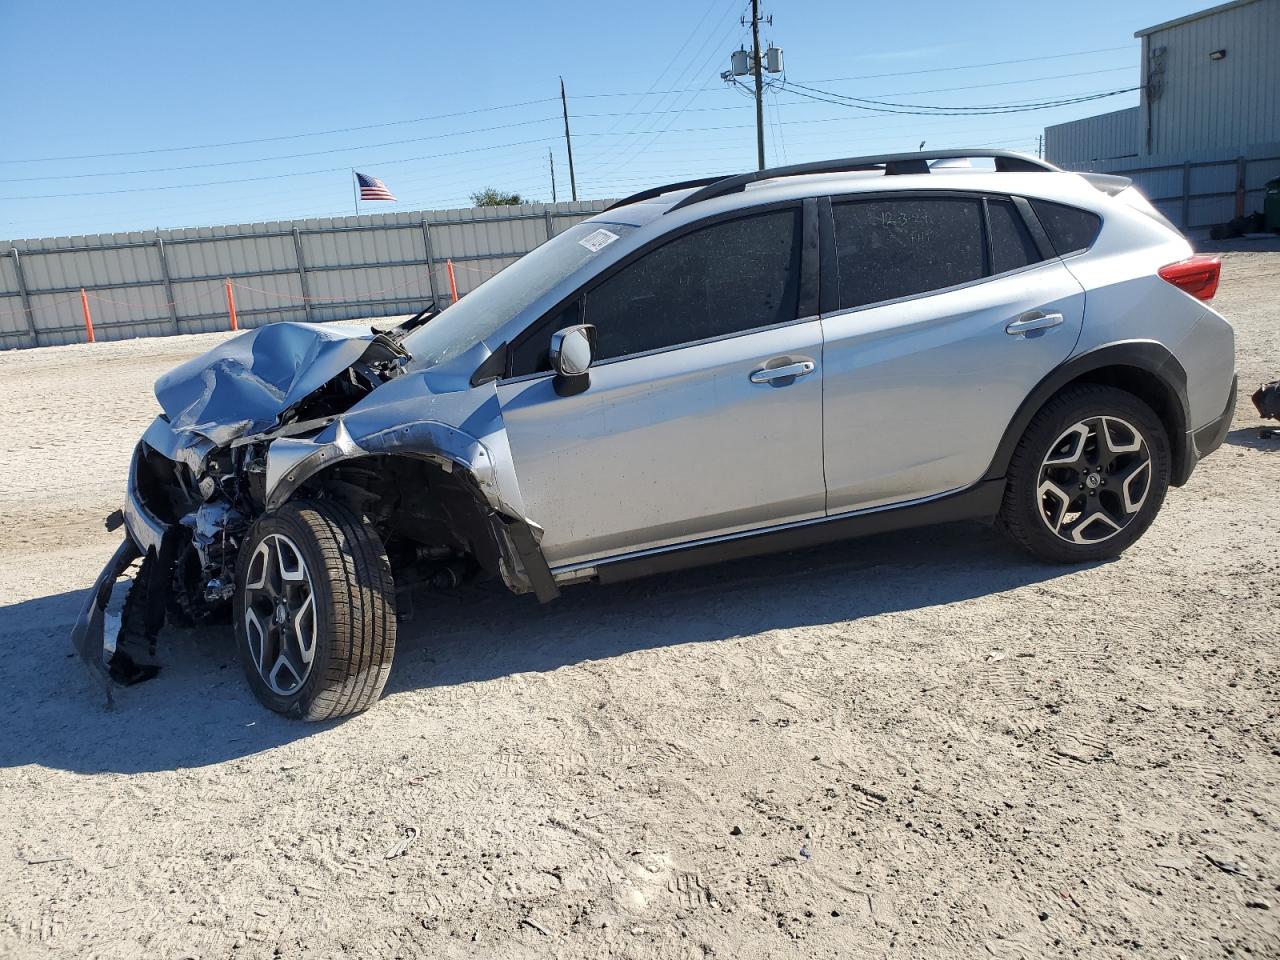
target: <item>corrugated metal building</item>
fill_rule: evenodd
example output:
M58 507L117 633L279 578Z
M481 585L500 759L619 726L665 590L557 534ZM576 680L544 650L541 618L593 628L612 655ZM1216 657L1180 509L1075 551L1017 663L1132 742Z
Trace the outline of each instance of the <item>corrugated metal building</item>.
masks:
M1263 183L1280 172L1280 0L1235 0L1136 32L1142 43L1140 71L1141 105L1045 128L1045 158L1065 168L1130 174L1168 216L1185 229L1219 223L1260 208Z
M1143 42L1139 75L1142 88L1140 106L1045 128L1045 156L1059 165L1139 156L1192 154L1196 152L1232 150L1240 152L1255 145L1280 141L1280 0L1237 0L1141 30L1134 35Z
M1137 32L1142 42L1145 88L1142 95L1140 154L1167 154L1280 141L1280 0L1237 0Z
M1139 152L1141 107L1135 106L1129 108L1052 126L1045 128L1045 156L1055 163L1062 164L1136 157Z

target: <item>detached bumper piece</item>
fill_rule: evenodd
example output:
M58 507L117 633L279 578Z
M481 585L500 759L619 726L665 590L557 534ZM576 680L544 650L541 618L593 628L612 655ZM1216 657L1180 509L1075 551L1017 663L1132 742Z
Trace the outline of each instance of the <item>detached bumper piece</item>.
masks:
M167 575L167 569L152 553L143 559L133 576L127 575L144 554L127 534L90 589L71 633L72 646L102 688L110 706L113 683L131 685L154 677L160 671L155 659L156 638L164 618L164 589L158 579ZM112 600L118 582L122 581L126 592L121 603L113 605Z
M1280 379L1262 385L1252 394L1251 398L1261 417L1266 419L1280 420Z

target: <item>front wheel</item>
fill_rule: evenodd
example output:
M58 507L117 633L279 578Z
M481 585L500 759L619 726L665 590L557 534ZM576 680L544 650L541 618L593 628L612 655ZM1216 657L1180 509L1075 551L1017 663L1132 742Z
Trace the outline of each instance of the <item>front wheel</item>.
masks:
M390 670L396 639L395 592L386 552L375 531L364 520L340 504L318 501L289 504L258 519L242 546L237 566L234 617L239 653L248 681L258 699L273 711L309 720L324 720L364 711L379 698Z
M1043 560L1059 563L1091 562L1117 556L1140 537L1153 521L1168 490L1171 458L1168 438L1161 422L1149 406L1135 396L1113 387L1086 384L1066 389L1036 414L1012 456L998 525L1013 540Z

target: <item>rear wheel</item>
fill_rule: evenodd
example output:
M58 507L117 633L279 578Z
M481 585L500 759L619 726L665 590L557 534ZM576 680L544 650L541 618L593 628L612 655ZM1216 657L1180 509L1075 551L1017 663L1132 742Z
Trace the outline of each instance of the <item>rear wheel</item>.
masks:
M1098 385L1083 385L1066 389L1047 404L1030 423L1011 460L999 525L1012 540L1044 560L1061 563L1089 562L1117 556L1144 533L1161 507L1169 482L1171 460L1168 439L1159 419L1146 403L1119 389Z
M364 520L341 505L325 501L290 504L260 518L252 528L239 557L234 604L234 618L240 656L250 685L261 702L274 711L310 720L323 720L359 712L377 702L389 673L395 646L394 586L386 553L376 533Z

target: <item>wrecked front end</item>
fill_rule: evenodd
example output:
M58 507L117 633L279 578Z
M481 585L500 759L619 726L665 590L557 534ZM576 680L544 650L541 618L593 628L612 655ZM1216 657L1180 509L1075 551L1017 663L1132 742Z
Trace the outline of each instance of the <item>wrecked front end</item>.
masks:
M295 499L340 500L374 526L391 558L402 616L410 609L407 591L422 584L445 588L479 575L499 576L515 593L533 592L543 601L557 595L554 581L538 546L542 531L524 516L493 383L472 386L469 375L487 352L481 345L451 370L406 371L406 355L393 335L356 336L298 324L275 324L242 335L179 367L156 384L162 411L137 444L130 466L125 503L114 522L123 524L126 537L92 588L72 633L74 647L103 680L129 684L153 676L158 668L157 636L163 624L228 623L241 547L258 518Z

